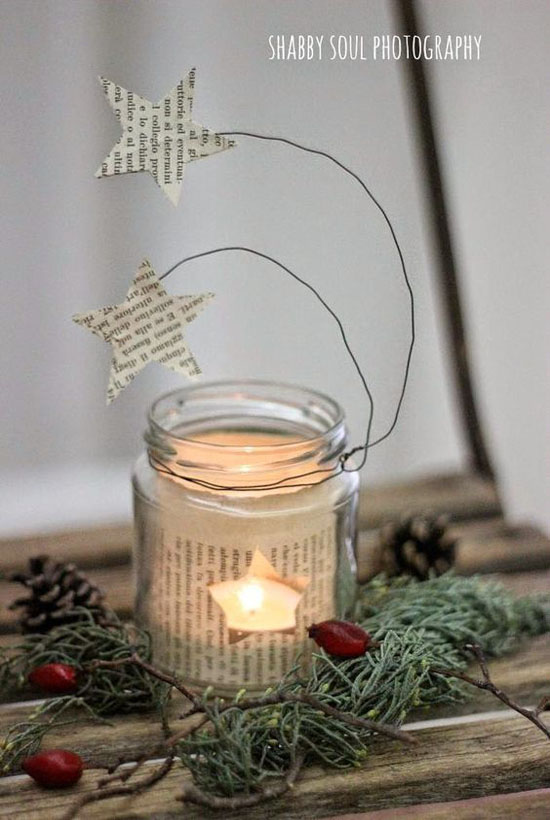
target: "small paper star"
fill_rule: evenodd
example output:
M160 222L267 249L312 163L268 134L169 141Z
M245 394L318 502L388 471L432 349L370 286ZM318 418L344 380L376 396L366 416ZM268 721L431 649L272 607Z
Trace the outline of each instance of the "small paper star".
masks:
M107 393L107 404L111 403L117 396L150 361L157 361L175 372L183 373L192 378L198 375L201 371L184 338L185 325L195 319L213 297L212 293L171 297L164 289L149 262L144 259L129 289L124 302L73 316L73 321L87 328L112 345L113 356Z
M289 634L294 633L296 628L296 609L309 582L308 577L281 577L260 550L257 548L245 575L238 579L211 584L208 588L210 594L224 613L229 633L229 643L235 643L255 633L262 632L279 632Z
M185 164L232 147L235 142L196 123L191 120L195 78L195 68L167 95L155 104L103 77L99 77L105 94L123 129L122 135L96 173L95 177L102 177L149 170L155 180L174 205L178 204L184 172Z

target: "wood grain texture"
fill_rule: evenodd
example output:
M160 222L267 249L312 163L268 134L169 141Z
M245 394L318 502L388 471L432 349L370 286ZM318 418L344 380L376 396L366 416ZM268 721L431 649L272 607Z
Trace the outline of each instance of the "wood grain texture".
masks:
M376 739L376 751L363 768L343 771L309 767L289 798L229 815L247 820L260 820L270 815L276 820L341 817L344 812L378 820L413 817L444 818L547 817L539 812L548 807L548 740L524 719L507 711L491 695L474 690L468 703L409 716L420 743L412 752L384 739ZM403 485L362 491L359 552L360 576L365 577L372 569L375 539L372 529L388 519L415 512L451 513L459 540L457 568L461 573L492 572L518 594L550 590L550 541L536 529L527 525L511 526L504 522L492 482L469 476L447 476ZM44 551L91 568L90 576L102 587L124 617L131 612L132 594L129 564L131 531L128 525L0 543L0 562L8 571L22 566L30 556ZM156 715L118 717L111 725L84 724L62 728L48 737L45 746L67 746L81 753L90 767L77 789L93 789L103 770L121 757L132 758L163 748ZM114 818L159 820L183 816L191 820L219 818L220 814L190 805L183 807L175 799L188 775L178 768L156 787L135 799L121 798L92 805L81 812L80 818ZM550 691L550 634L527 643L517 655L491 662L493 679L522 703L531 704ZM0 778L0 817L12 816L24 820L58 820L75 798L75 792L42 792L24 775ZM0 596L0 646L12 643L13 616L5 613L5 605L14 598L15 586L1 583ZM0 734L28 713L31 704L22 702L0 705ZM173 718L182 710L180 700L172 705Z
M455 820L480 820L480 818L491 818L491 820L519 818L531 820L548 820L550 803L550 789L535 789L535 790L489 796L441 803L421 804L399 808L385 809L377 811L340 815L333 815L321 820L414 820L447 820L451 817Z
M537 594L550 594L550 569L538 572L529 571L509 574L505 573L496 574L495 577L500 581L506 584L516 595Z
M390 807L394 809L412 803L447 801L545 787L548 781L548 742L541 733L518 716L505 714L502 718L478 721L454 726L445 725L416 732L420 744L411 752L405 752L395 744L379 739L376 750L364 768L338 771L317 767L308 768L290 796L245 811L232 813L234 817L245 816L247 820L262 820L267 816L289 820L301 820L327 817L345 807L350 812L369 811ZM81 818L165 818L185 816L186 820L221 816L190 804L182 809L175 799L188 775L177 769L155 787L134 799L118 798L91 806L81 812ZM0 785L0 817L46 818L56 820L74 799L75 791L43 793L22 776L5 778ZM88 771L78 790L93 788L99 773Z
M13 571L25 568L30 557L42 554L48 554L60 561L71 561L82 567L108 567L129 562L132 540L132 527L129 522L107 526L68 530L34 536L5 538L0 540L0 565L3 573L7 574Z
M367 529L377 527L387 521L401 516L420 513L447 514L455 520L482 518L502 515L502 510L494 482L476 475L468 474L446 474L402 483L370 488L368 485L362 487L359 509L359 529Z

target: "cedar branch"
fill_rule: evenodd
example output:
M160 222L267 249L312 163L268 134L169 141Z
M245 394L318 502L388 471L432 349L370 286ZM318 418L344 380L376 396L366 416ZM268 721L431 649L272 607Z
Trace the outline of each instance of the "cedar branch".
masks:
M185 787L184 791L176 799L182 802L190 802L214 809L220 809L231 810L253 806L281 796L292 788L300 772L305 756L305 752L298 752L295 757L283 780L273 785L267 786L254 793L230 797L222 797L206 793L198 787L191 784Z
M284 703L297 703L306 704L314 709L323 713L348 725L378 733L411 744L418 742L409 733L392 726L344 712L319 700L307 692L296 693L280 691L257 698L244 699L221 704L218 711L221 713L230 709L237 709L244 711ZM165 673L141 659L136 652L126 657L110 661L98 660L92 662L89 668L114 668L127 664L136 665L152 676L171 685L192 702L192 706L183 717L188 718L196 714L205 714L205 719L191 728L187 728L171 736L167 741L170 746L209 721L206 705L203 700L192 692L178 679Z
M257 698L244 699L240 701L220 704L218 710L219 715L231 709L238 709L242 711L285 703L297 703L306 704L329 717L335 718L343 723L357 728L369 730L411 744L418 742L411 734L392 726L344 712L319 700L309 693L302 692L296 693L281 691ZM172 735L167 742L172 745L188 735L190 730L186 728ZM193 715L205 712L205 705L198 704L181 717L187 718ZM208 715L204 720L192 727L192 732L209 721Z

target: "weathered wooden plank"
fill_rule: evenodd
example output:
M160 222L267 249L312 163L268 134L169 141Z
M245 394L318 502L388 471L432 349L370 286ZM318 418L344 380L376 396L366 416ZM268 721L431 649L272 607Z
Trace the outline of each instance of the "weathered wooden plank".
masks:
M550 594L550 570L545 570L536 572L521 572L509 574L498 574L496 577L518 595L535 594Z
M477 573L504 572L518 572L526 569L533 570L543 569L550 566L550 538L538 528L527 524L511 525L497 519L491 527L488 521L485 526L473 524L453 527L459 539L457 551L457 572L466 575Z
M428 751L411 754L382 740L366 769L344 773L311 768L292 796L268 807L275 818L316 818L345 808L362 811L404 805L412 801L455 800L466 795L494 794L520 788L536 789L543 784L544 752L534 752L532 741L524 743L525 732L537 732L514 715L475 720L473 724L443 725L417 730ZM493 485L468 476L455 476L362 492L361 525L372 527L403 514L416 512L451 513L463 538L459 553L459 571L468 572L550 566L547 539L531 527L511 528L495 517L501 511ZM127 566L117 566L128 561L131 529L123 526L91 531L10 542L9 554L17 556L1 562L9 569L21 566L32 553L47 552L82 565L110 567L90 573L126 616L131 610L132 597ZM96 766L113 763L120 755L137 756L162 739L154 715L116 719L115 726L80 725L51 736L46 745L71 745ZM492 663L494 679L523 702L532 702L547 693L550 676L550 638L545 636L534 641L516 656ZM182 806L174 800L185 773L174 772L165 782L136 800L118 799L107 804L100 803L82 813L82 817L168 818L182 815ZM26 818L59 817L75 796L64 793L43 794L23 776L0 780L0 817L9 814ZM550 587L550 573L529 573L502 576L511 587L522 593ZM499 706L489 695L476 692L472 702L452 712L470 713ZM28 710L26 705L0 707L0 731ZM220 817L190 805L183 810L187 818ZM13 598L15 587L0 584L0 608ZM100 772L87 772L81 788L93 788ZM246 811L247 820L265 817L266 807ZM365 545L360 548L360 564L365 574ZM518 765L506 767L501 749L508 749L507 759ZM0 630L13 625L0 616ZM368 544L372 535L361 535L361 545ZM0 543L2 557L6 556L6 542ZM12 640L12 636L2 636L1 643Z
M403 483L371 488L367 485L362 487L359 511L360 530L378 527L386 521L405 515L424 513L439 514L444 513L456 520L483 518L502 515L502 510L494 482L473 474L449 474L419 479Z
M29 558L36 555L47 554L59 560L73 562L82 567L97 566L106 567L129 562L132 539L132 526L128 522L109 526L91 527L61 531L44 535L34 535L27 537L16 537L0 539L0 565L3 572L7 573L24 568Z
M538 737L536 730L521 719L504 714L495 718L479 716L472 719L484 727L472 733L471 724L449 725L449 721L441 721L435 728L418 730L422 748L411 753L381 740L377 742L377 750L364 770L344 773L309 769L303 782L294 790L291 805L283 800L269 806L270 813L279 818L316 818L345 808L349 810L373 810L386 806L395 807L413 802L457 799L469 795L492 794L519 789L535 789L546 784L546 745L536 756L531 748L523 749L524 739ZM114 762L121 755L135 758L161 740L155 716L117 718L114 726L79 725L51 735L46 745L70 745L95 766ZM494 679L524 703L533 702L548 691L550 676L550 636L542 636L527 644L518 655L492 662L491 668ZM126 799L98 805L82 813L82 817L170 818L181 815L181 806L173 799L181 787L183 772L177 772L151 792L130 802ZM62 793L43 794L22 776L0 780L0 816L11 814L24 818L59 818L74 796ZM27 712L28 705L0 707L0 733ZM461 711L471 712L498 707L496 700L475 690L473 700ZM195 807L185 807L185 818L220 817ZM530 591L540 573L524 573L523 591ZM82 788L92 788L99 775L98 771L87 773ZM264 810L246 810L247 820L266 816ZM505 579L513 586L517 576L507 575ZM389 783L384 774L385 769L393 773ZM440 712L431 712L423 716L436 718ZM426 757L426 746L431 750L432 758ZM517 730L509 722L517 722Z
M492 661L492 668L503 687L525 702L533 702L548 693L548 681L550 681L550 636L541 636L526 643L517 654L501 659ZM549 573L533 572L525 573L509 573L494 577L519 594L526 594L538 591L548 592L550 588L550 577ZM477 691L473 700L462 704L456 704L446 709L440 709L436 714L463 714L493 708L491 696ZM2 700L11 703L17 700L26 701L33 697L32 691L25 691L19 694L8 692L1 695ZM13 632L0 635L0 648L8 648L21 640L21 636ZM2 719L2 714L0 710L0 735L7 724ZM130 606L131 601L129 596L124 606ZM130 595L128 585L125 594ZM25 707L22 708L21 717L25 712ZM13 592L12 588L9 601Z
M321 820L410 820L414 818L422 820L448 820L451 816L455 820L496 820L496 818L528 818L528 820L548 820L550 813L550 789L538 789L507 794L503 794L450 802L426 803L394 809L383 809L378 811L333 815Z
M381 738L364 768L340 771L317 767L308 768L289 796L240 812L234 812L233 816L246 816L247 820L263 820L268 810L270 817L300 820L327 817L344 808L352 812L401 807L411 804L449 801L546 787L548 780L548 741L537 729L515 714L505 713L502 717L420 730L416 734L419 742L412 752ZM80 818L169 818L183 815L189 820L221 816L188 803L184 809L174 800L188 777L184 771L177 769L154 788L134 798L115 798L107 802L91 805L80 813ZM75 798L75 791L43 793L22 776L4 778L0 788L0 817L45 818L56 820ZM99 772L87 772L78 791L94 788Z
M76 734L73 726L64 727L49 735L46 746L64 746L68 744L94 766L109 766L121 756L131 759L145 753L153 756L155 745L162 749L162 738L158 719L155 714L116 717L113 726L90 723L79 724ZM491 671L495 681L505 690L524 704L535 703L544 695L550 695L550 635L546 635L527 642L517 654L491 662ZM445 719L450 715L472 715L503 708L499 701L487 693L472 689L470 699L460 704L410 714L410 720ZM23 702L0 705L0 737L4 736L10 726L25 718L33 708L32 704ZM184 701L177 697L169 709L170 720L174 721L181 712ZM26 697L33 697L32 691Z
M43 748L69 748L81 755L88 765L95 767L107 767L117 763L122 758L130 760L138 758L145 754L152 757L162 754L163 746L163 736L159 718L155 712L136 715L127 715L117 716L108 723L85 721L60 728L48 734L42 743ZM0 706L0 737L5 736L7 729L27 716L37 703L24 704L13 703ZM169 718L175 722L184 707L185 700L179 698L169 709Z
M503 689L519 702L525 705L538 703L543 696L550 695L550 635L542 635L527 641L520 650L511 655L490 661L490 667L493 678ZM467 715L488 710L497 710L503 706L489 693L475 690L467 701L446 707L438 707L428 712L424 717L438 717L448 715ZM471 672L476 678L479 673L478 667L472 667Z

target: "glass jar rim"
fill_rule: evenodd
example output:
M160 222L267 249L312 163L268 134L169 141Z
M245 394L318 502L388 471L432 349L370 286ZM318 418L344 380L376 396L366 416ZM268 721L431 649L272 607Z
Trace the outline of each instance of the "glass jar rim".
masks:
M335 435L344 422L345 416L342 407L331 397L319 391L296 384L263 380L248 379L250 380L222 380L190 385L167 392L158 397L150 407L147 417L151 428L161 435L167 435L179 442L185 442L215 451L242 453L250 452L251 445L257 453L273 451L281 454L296 447L297 443L313 446ZM273 391L281 391L302 399L301 406L315 405L324 409L327 415L327 423L325 428L317 431L312 429L312 435L300 434L298 441L248 445L244 444L225 444L217 442L206 441L200 438L176 432L159 422L156 416L161 405L170 399L174 400L178 397L177 403L182 406L186 397L198 398L202 393L204 398L217 399L220 391L233 391L236 399L247 390L260 390L268 388ZM279 401L281 407L290 406L290 402ZM281 418L273 417L274 423ZM322 416L317 416L319 422Z

